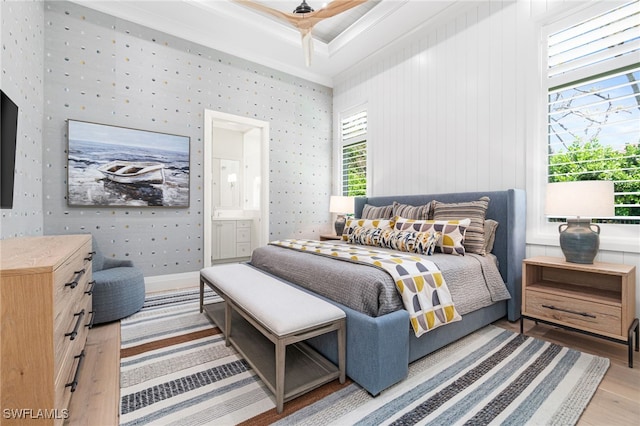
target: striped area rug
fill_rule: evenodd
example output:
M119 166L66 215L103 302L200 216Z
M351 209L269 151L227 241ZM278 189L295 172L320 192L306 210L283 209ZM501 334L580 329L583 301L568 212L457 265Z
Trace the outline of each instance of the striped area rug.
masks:
M575 424L597 388L609 365L609 360L524 336L493 326L489 326L412 364L408 378L374 398L356 384L349 381L343 385L335 381L285 404L284 413L276 414L274 398L244 360L231 348L225 346L221 334L198 309L198 289L151 297L140 312L122 321L120 421L122 425L147 424L169 425L232 424L263 425L335 425L420 424L446 425L457 424L568 425ZM220 301L216 295L209 291L206 302Z

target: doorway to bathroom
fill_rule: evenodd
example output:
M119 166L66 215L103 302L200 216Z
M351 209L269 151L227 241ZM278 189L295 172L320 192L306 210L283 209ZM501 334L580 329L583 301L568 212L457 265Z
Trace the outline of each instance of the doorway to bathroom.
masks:
M251 118L205 109L204 143L204 268L219 263L224 263L248 260L253 249L267 243L269 236L269 157L269 123Z

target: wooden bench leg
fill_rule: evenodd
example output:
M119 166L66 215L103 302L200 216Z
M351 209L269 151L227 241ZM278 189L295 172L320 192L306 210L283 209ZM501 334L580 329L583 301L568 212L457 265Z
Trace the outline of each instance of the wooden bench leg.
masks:
M339 380L341 384L344 384L346 379L345 365L346 363L346 352L345 350L346 346L346 342L345 321L343 321L342 324L338 330L337 336L338 340L338 365L340 373Z
M275 347L276 375L276 382L275 386L276 394L276 403L277 413L281 413L283 410L284 396L285 378L286 350L286 346L281 340L277 340Z

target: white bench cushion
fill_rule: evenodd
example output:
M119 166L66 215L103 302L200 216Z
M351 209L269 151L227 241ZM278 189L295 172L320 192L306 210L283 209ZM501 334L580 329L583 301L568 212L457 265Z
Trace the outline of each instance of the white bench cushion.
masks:
M340 309L332 304L282 282L250 266L242 264L224 264L201 269L201 275L227 295L234 303L250 314L278 337L294 333L301 330L331 322L345 317L345 313Z

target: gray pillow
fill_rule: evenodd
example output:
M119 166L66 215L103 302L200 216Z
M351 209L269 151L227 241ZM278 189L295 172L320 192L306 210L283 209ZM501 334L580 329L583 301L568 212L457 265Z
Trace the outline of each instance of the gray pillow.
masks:
M392 213L393 209L393 205L390 205L377 207L367 204L366 203L363 209L361 219L390 219L393 217Z
M434 216L434 220L452 220L468 218L472 221L466 231L463 244L466 252L486 255L485 246L485 233L484 228L486 212L490 199L485 196L476 201L456 203L444 203L436 201L433 202L434 206L433 212Z
M431 209L431 202L424 205L418 206L407 205L394 202L393 207L393 217L399 216L408 219L422 220L426 220L430 219Z
M485 232L485 253L490 253L492 252L495 240L495 236L496 230L499 224L497 221L490 219L486 219L484 228Z

